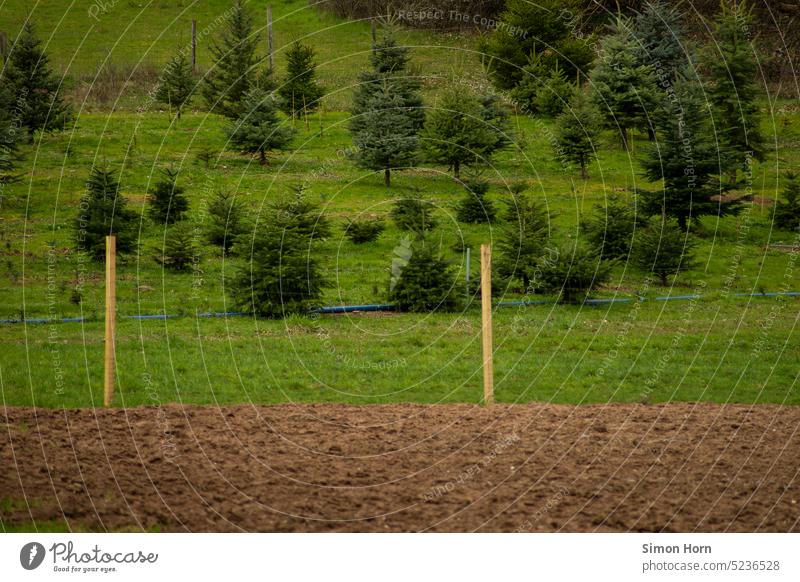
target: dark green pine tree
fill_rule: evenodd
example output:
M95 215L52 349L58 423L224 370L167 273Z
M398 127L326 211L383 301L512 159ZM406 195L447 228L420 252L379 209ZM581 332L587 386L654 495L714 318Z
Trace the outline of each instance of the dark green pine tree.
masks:
M786 173L786 181L783 191L783 199L777 201L774 212L774 223L776 227L796 232L800 231L800 176L792 172Z
M203 96L210 111L235 119L241 115L243 100L253 85L257 77L257 61L256 51L259 41L259 35L254 32L254 19L242 0L235 0L232 8L218 39L210 44L210 49L214 62L213 66L206 76L202 91Z
M679 9L675 6L669 6L661 0L646 1L642 11L637 14L633 22L633 34L637 43L637 58L641 64L652 66L655 83L653 87L654 98L653 105L656 108L660 107L663 101L670 98L672 87L680 75L686 77L693 74L695 63L694 48L686 37ZM651 141L655 140L655 129L651 123L644 122Z
M224 254L229 251L239 236L247 232L248 228L246 221L245 208L241 201L236 199L234 194L224 191L218 191L208 203L207 214L208 219L205 229L205 236L210 243L221 248Z
M507 117L492 96L478 97L470 94L463 88L453 88L446 93L428 116L420 140L421 150L426 160L430 162L447 165L453 172L456 179L460 179L460 171L462 166L474 167L488 163L494 154L509 143Z
M317 206L299 192L293 199L273 203L265 215L266 221L255 230L254 235L241 241L241 253L247 257L247 262L236 274L231 287L234 302L239 307L264 317L279 318L296 313L306 313L317 305L324 289L330 285L324 273L319 255L319 245L330 233L330 225Z
M633 128L647 126L648 112L652 110L655 98L654 89L655 78L652 65L640 63L638 56L639 45L630 28L630 22L620 17L616 21L609 36L603 39L601 59L591 74L593 98L607 125L619 132L622 146L627 152L630 148L629 133Z
M134 248L137 240L136 213L128 209L126 201L119 191L119 184L110 169L94 167L86 184L86 192L82 198L74 224L76 244L78 251L87 253L94 261L103 261L105 256L105 236L116 235L116 248L119 253L131 252Z
M536 283L543 291L559 295L559 302L570 303L582 303L588 298L592 291L607 282L610 278L614 262L602 259L595 250L576 239L557 248L550 249L548 253L539 259L536 270L538 279Z
M27 21L15 42L9 56L2 79L13 88L13 93L24 106L20 108L20 124L27 129L31 137L36 130L49 131L62 130L72 119L71 107L63 101L59 93L60 81L49 67L49 59L41 46L41 42L35 35L33 25Z
M162 247L156 255L155 260L166 268L175 271L185 271L197 260L198 254L198 248L193 227L188 222L183 222L168 228L165 234Z
M460 222L477 224L494 222L496 215L496 210L491 201L486 196L490 186L488 182L479 178L478 176L472 176L464 181L463 185L466 191L457 208L457 218Z
M576 90L575 86L566 76L558 64L549 71L550 72L537 89L535 100L535 110L542 115L550 117L557 116L567 108L569 102Z
M427 232L435 229L438 224L438 220L435 216L435 207L432 202L418 195L413 194L406 197L398 199L389 214L399 229L414 232L419 238Z
M16 171L17 163L21 158L18 151L19 128L17 126L19 122L16 116L17 107L11 87L0 78L0 188L9 183L16 181L19 177ZM4 196L0 195L0 205Z
M148 214L153 221L160 224L170 224L180 221L189 208L189 202L184 193L185 189L177 184L178 171L167 167L163 172L163 178L157 182L148 200Z
M694 241L687 231L669 220L661 220L645 229L637 236L631 252L631 262L645 273L651 273L658 276L662 286L668 286L668 276L691 270L694 266Z
M743 0L731 3L722 2L722 11L715 24L714 41L703 53L703 63L708 71L710 84L707 97L711 103L716 133L719 138L724 168L730 185L736 185L738 169L746 172L751 159L762 160L764 155L764 140L760 127L760 118L758 102L761 92L757 82L758 62L753 44L747 34L752 28L752 10Z
M391 170L413 167L417 162L418 128L413 118L408 115L405 101L402 96L394 92L388 80L383 88L372 94L365 104L366 110L360 115L362 128L352 136L356 151L350 156L359 167L383 172L385 187L391 186Z
M180 119L183 108L188 104L194 92L195 86L191 65L183 53L179 54L172 58L162 73L155 96L156 100L166 105L170 111L174 110L176 118Z
M637 55L640 63L652 66L657 79L657 86L663 92L681 75L694 66L693 48L687 39L678 7L669 5L661 0L645 2L644 9L637 14L633 22L633 34L637 43Z
M605 205L596 207L593 213L583 222L582 227L588 240L597 253L604 259L623 259L629 255L637 229L646 226L646 219L638 216L634 204L618 198L610 198Z
M601 122L596 107L583 90L577 90L567 108L556 120L556 155L562 158L562 161L578 165L581 170L581 175L584 180L589 178L587 167L596 157L597 140L600 134Z
M434 252L431 244L423 239L419 239L410 246L411 253L389 291L389 301L394 302L400 311L421 312L445 312L458 310L460 304L452 266L443 258Z
M508 203L503 217L506 221L506 225L501 231L497 245L498 249L497 271L502 279L519 279L523 284L525 292L529 290L536 277L537 268L540 258L546 254L546 247L550 238L553 217L543 204L530 195L523 194L523 186L512 188L512 198Z
M505 10L497 20L505 26L499 26L490 34L482 38L479 44L483 62L495 86L503 91L512 89L525 79L524 67L528 65L533 55L542 55L545 75L558 64L568 79L575 79L577 71L587 71L593 59L592 41L591 37L580 38L575 32L575 23L566 14L580 15L581 11L579 0L539 0L535 3L528 0L505 0Z
M720 193L718 153L710 123L702 85L696 81L677 79L674 88L674 99L667 100L655 118L658 140L650 147L647 156L641 161L647 177L651 182L663 181L663 191L645 193L644 207L648 213L676 218L682 231L686 231L690 219L698 219L705 215L721 216L736 213L741 208L736 201L721 201L711 199Z
M391 169L412 166L417 162L415 153L418 145L418 135L424 124L424 111L418 80L405 74L409 56L408 49L398 45L391 31L387 31L383 38L374 48L370 56L371 69L359 74L359 83L353 95L352 115L349 121L349 128L356 150L350 157L361 167L374 170L383 170L385 183L389 187Z
M241 106L242 112L239 118L225 129L231 143L242 152L259 155L261 165L267 164L267 152L285 149L289 145L296 131L279 118L277 102L273 96L258 88L253 88L245 97Z
M299 42L294 42L287 52L287 73L285 81L278 90L281 100L281 107L286 114L295 117L315 110L320 106L320 101L324 94L324 90L318 84L316 78L316 66L314 60L314 49Z
M273 94L277 88L277 82L274 77L274 71L269 67L264 67L257 75L254 82L254 86L268 93Z
M360 73L358 77L358 84L353 95L353 102L351 110L352 116L349 122L350 132L354 133L362 129L364 124L360 116L367 110L367 102L378 92L382 90L387 81L391 81L395 91L402 91L403 97L408 100L409 114L413 116L420 129L424 124L424 111L420 110L422 104L422 100L419 94L420 84L416 78L407 75L406 71L410 57L410 52L408 48L398 45L392 30L387 30L380 41L375 45L369 57L370 69Z

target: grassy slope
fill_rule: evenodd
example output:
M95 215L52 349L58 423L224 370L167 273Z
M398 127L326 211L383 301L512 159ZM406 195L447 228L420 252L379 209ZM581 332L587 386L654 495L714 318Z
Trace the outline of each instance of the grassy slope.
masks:
M203 72L211 66L210 41L220 30L220 18L232 4L229 0L106 0L102 2L55 0L28 2L0 0L0 19L12 42L29 13L40 37L45 40L52 63L66 76L66 84L81 99L89 94L87 105L92 106L97 97L86 90L93 85L103 92L105 105L112 103L117 107L137 110L145 99L145 90L116 82L106 93L103 74L98 81L95 77L101 69L111 70L127 78L139 79L144 76L152 82L152 72L157 71L179 50L189 50L191 38L191 20L197 20L198 49L197 60L198 69ZM356 81L356 75L366 62L370 46L370 26L366 23L339 20L323 11L310 9L304 0L273 1L275 64L279 76L284 72L283 52L295 39L311 45L316 49L319 78L331 90L324 104L328 110L346 109L350 89ZM476 65L477 57L467 49L468 43L457 35L437 36L411 31L401 31L399 38L410 46L419 47L415 61L427 78L426 85L433 86L439 77L455 75ZM255 24L261 40L261 56L266 55L266 1L249 0L248 4L256 18Z
M763 250L765 243L790 242L790 235L770 230L769 210L755 205L742 217L705 222L699 269L680 278L673 293L692 293L701 283L708 298L696 303L653 303L618 305L611 309L562 307L499 311L496 319L498 398L507 401L538 399L565 402L645 399L647 378L658 380L649 399L796 402L798 301L722 299L723 293L776 290L787 282L794 287L792 254ZM156 167L178 165L192 202L193 220L201 227L203 201L218 187L235 189L257 215L264 201L298 183L307 184L337 225L356 215L385 216L393 198L418 189L440 204L442 247L456 263L461 257L450 249L460 236L473 245L492 240L495 231L454 223L451 211L461 192L440 168L424 168L396 175L393 188L387 193L379 177L356 169L336 153L350 144L336 100L307 130L300 122L295 152L279 156L265 169L234 153L224 152L216 169L207 170L192 161L201 145L224 150L220 119L196 111L172 126L165 113L82 110L73 132L47 137L36 147L26 147L27 180L8 188L17 201L0 213L0 317L102 314L102 271L91 265L81 309L67 301L76 279L76 258L71 252L70 226L90 165L101 158L122 171L124 193L139 212ZM462 315L303 319L288 322L193 320L122 322L120 330L120 403L333 400L360 402L476 400L479 394L477 313ZM0 387L6 404L74 406L97 403L102 347L102 324L0 327ZM554 160L548 140L549 122L517 119L517 128L525 137L523 148L503 153L489 172L495 201L503 200L503 183L524 179L558 212L559 238L576 235L579 214L643 181L636 161L618 150L610 134L600 143L601 156L588 183L577 182ZM237 263L223 263L212 248L203 249L202 276L163 273L150 257L164 232L143 220L143 256L122 262L118 287L120 314L225 310L224 273L231 275ZM393 249L404 235L391 226L377 244L357 248L336 234L326 247L328 267L335 279L325 301L351 303L383 301ZM181 40L179 29L164 25L180 11L176 3L152 3L143 11L133 3L119 2L90 32L69 71L85 74L114 41L119 22L132 23L118 58L130 58L165 30L157 47L172 47ZM329 87L344 87L364 63L369 40L364 24L342 24L311 39L325 63L320 74ZM775 161L797 165L799 114L783 103L780 110L765 116L765 129L778 146L770 161L755 167L754 186L759 195L775 197ZM88 26L84 12L58 10L62 2L51 2L52 10L35 12L42 32L53 30L60 15L65 14L51 42L74 53L70 38ZM415 50L414 61L425 73L445 74L470 62L446 46ZM642 275L621 266L603 296L628 295L645 287ZM301 9L287 20L294 35L311 33L338 22ZM223 2L207 2L195 15L201 23L222 10ZM22 3L3 3L0 12L18 23ZM306 5L300 1L275 6L278 17ZM430 36L408 33L411 44L430 44ZM658 357L672 352L670 363L658 372ZM123 93L126 108L138 100ZM671 292L650 287L648 296ZM280 47L291 35L278 33Z

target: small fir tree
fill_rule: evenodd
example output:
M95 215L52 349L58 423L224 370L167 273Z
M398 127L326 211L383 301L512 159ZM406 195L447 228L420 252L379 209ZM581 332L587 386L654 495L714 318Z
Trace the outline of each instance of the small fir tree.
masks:
M21 158L18 148L19 133L15 116L16 106L11 87L3 81L4 77L0 76L0 188L9 183L17 181L19 177L16 171L17 165ZM0 205L2 202L2 196L0 196Z
M540 85L537 90L535 98L535 110L543 116L554 117L562 113L569 103L575 91L575 86L567 79L560 66L556 65L550 72Z
M548 72L539 55L531 55L527 64L523 67L520 78L516 85L509 91L509 95L518 106L527 114L534 114L538 113L538 106L537 97L541 87L548 76Z
M607 259L623 258L628 256L630 252L637 226L644 226L644 220L637 217L635 207L631 204L618 198L610 198L606 205L597 207L582 225L584 231L590 244L602 258Z
M487 163L495 153L509 143L508 137L507 119L494 100L488 101L469 94L464 89L447 91L437 107L429 114L421 138L421 148L424 156L429 162L447 165L453 172L456 179L460 179L460 170L463 165L472 167Z
M286 114L296 118L302 114L316 110L320 106L320 101L324 94L324 90L318 84L316 78L316 66L314 60L314 50L310 47L303 45L299 42L294 42L287 52L287 73L285 81L278 90L281 100L281 106Z
M597 140L600 133L600 119L596 108L584 91L578 90L573 97L568 108L557 118L556 129L556 153L562 157L564 161L578 165L581 170L581 177L585 180L589 178L587 167L596 157Z
M662 94L680 76L694 67L693 48L686 36L680 12L677 6L669 5L661 0L645 2L643 10L635 16L632 26L633 35L638 45L637 56L640 63L652 66L657 79L657 87Z
M526 292L532 288L539 259L545 254L545 250L551 235L551 223L553 216L541 203L532 196L523 194L523 186L517 186L512 191L512 199L507 205L504 215L507 224L501 231L497 246L498 250L497 271L502 279L517 279L521 281Z
M391 31L387 31L383 38L374 48L370 56L371 69L359 74L359 83L353 95L352 115L349 121L349 129L356 150L350 157L361 167L374 170L383 170L385 186L390 186L391 169L413 166L417 161L418 135L424 124L424 112L419 81L405 73L409 57L408 49L398 45Z
M635 127L647 125L647 111L653 108L655 79L652 65L642 63L638 57L639 46L630 28L630 23L621 17L617 19L610 35L603 40L601 60L591 74L591 82L594 100L607 124L619 133L623 149L628 151L630 147L629 131Z
M411 253L389 292L389 301L394 302L398 310L414 312L431 312L436 311L445 312L457 310L460 305L453 268L448 262L433 251L432 246L423 239L419 239L410 246Z
M387 188L391 185L391 170L413 167L417 163L418 129L413 118L408 115L405 99L394 91L390 83L386 82L382 89L372 94L365 105L366 109L361 115L362 129L353 135L353 140L356 150L350 156L359 167L372 170L383 171L384 183Z
M226 191L218 191L209 202L207 210L208 219L206 223L206 238L212 244L221 248L225 254L230 250L237 237L247 232L248 228L245 219L245 209L243 203L232 194Z
M425 115L420 90L420 83L417 78L407 73L410 52L408 48L399 46L391 30L387 30L382 39L375 46L369 57L371 68L359 74L358 83L353 95L352 115L349 121L349 130L353 136L363 130L367 124L362 114L373 109L367 105L374 94L382 92L388 83L392 92L403 99L406 112L414 128L419 132L424 125Z
M497 20L505 26L498 26L492 33L480 39L479 46L484 64L494 85L501 90L513 90L524 78L523 68L530 62L531 55L543 55L543 64L547 72L559 65L569 79L575 78L578 71L587 71L593 59L592 37L575 34L576 19L571 16L581 16L580 2L573 0L540 0L533 2L526 0L505 0L505 10Z
M350 221L345 225L344 230L345 235L349 240L355 244L362 244L372 242L378 239L385 228L385 223L381 220L378 219L374 220L358 220Z
M181 272L188 270L195 262L199 255L194 229L189 223L183 222L168 228L165 234L162 247L155 257L156 261L166 268L170 270Z
M31 23L26 22L12 48L3 72L3 82L7 83L24 106L19 109L19 124L26 128L31 137L38 130L47 131L62 130L73 118L71 107L59 95L60 81L50 68L48 56L44 51Z
M238 120L227 127L226 132L231 143L242 152L252 154L258 154L261 165L267 165L267 152L284 149L288 147L295 134L295 130L279 118L277 105L273 96L258 88L249 91L242 103L242 112Z
M116 238L116 249L118 253L131 252L136 244L137 230L135 213L127 208L126 200L119 191L119 184L110 169L94 167L91 172L86 184L86 192L82 198L78 213L74 222L76 246L79 252L86 252L94 261L103 261L105 257L105 237L113 234Z
M330 284L323 271L319 251L319 243L325 240L330 231L330 226L318 207L298 192L298 196L290 200L273 203L266 215L266 221L255 230L253 237L242 241L242 246L247 246L246 253L243 248L241 254L247 257L247 262L238 272L232 284L233 300L239 307L264 317L280 318L286 315L306 313L317 305L324 289Z
M494 222L496 215L496 210L490 199L486 198L489 188L489 183L474 175L463 183L466 193L460 202L456 212L457 218L460 222L477 224Z
M674 98L666 101L663 108L656 117L658 141L650 147L648 154L642 161L646 176L652 182L663 181L663 191L644 193L644 206L648 213L676 218L681 229L686 230L690 219L698 219L705 215L720 216L738 213L740 207L739 202L714 199L720 193L718 152L709 123L703 88L698 82L679 78L675 85Z
M556 251L540 258L537 266L541 287L545 292L557 294L561 302L570 303L582 303L590 296L591 292L605 283L609 280L613 266L613 262L601 259L595 251L579 241L573 241L562 246Z
M256 78L258 58L256 52L259 42L259 35L254 32L254 19L242 0L235 0L223 27L218 39L211 42L210 49L214 63L205 77L202 94L210 111L223 115L231 119L237 119L242 113L242 102L253 86Z
M636 240L631 253L631 259L634 265L644 272L658 276L662 286L667 286L669 275L675 276L680 272L690 271L694 266L694 252L695 244L688 232L679 226L673 221L666 219L654 224L643 230Z
M715 24L714 41L703 53L703 63L708 71L710 83L707 96L711 104L716 133L719 138L723 164L730 184L736 185L738 169L746 172L752 159L762 160L764 153L764 139L760 127L760 116L758 102L761 93L757 78L759 64L751 41L748 36L752 26L752 10L745 0L731 2L722 1L722 10Z
M167 168L162 171L163 178L156 183L148 199L148 214L153 221L160 224L170 224L180 221L189 208L189 202L184 193L185 189L177 185L178 170Z
M156 100L168 106L169 110L174 110L176 119L180 119L183 108L188 104L194 92L195 86L191 64L182 52L171 59L162 74L155 96Z
M390 213L391 217L399 229L413 232L420 236L427 232L436 228L438 222L434 215L435 209L432 203L419 196L411 195L397 200Z
M274 73L271 67L266 67L255 77L254 86L267 93L272 94L276 91L278 84L274 77Z
M282 228L295 230L308 239L315 239L322 241L328 238L332 232L331 224L317 203L307 195L305 186L291 186L289 195L271 204L268 209L271 213L270 223Z
M783 200L778 200L775 207L774 214L774 223L776 227L787 230L796 231L800 228L800 178L796 173L790 172L786 174L786 181L783 191Z

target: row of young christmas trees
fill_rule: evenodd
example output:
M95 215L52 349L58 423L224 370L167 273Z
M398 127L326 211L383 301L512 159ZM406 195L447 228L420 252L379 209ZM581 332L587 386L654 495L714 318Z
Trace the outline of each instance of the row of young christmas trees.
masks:
M649 219L624 200L612 199L581 221L581 238L562 244L555 243L554 215L520 183L509 186L505 207L500 212L486 196L490 184L474 174L463 182L467 193L454 210L459 223L493 223L495 254L493 286L499 295L511 291L555 294L564 302L579 302L610 279L613 268L624 261L667 287L670 277L694 268L694 238L663 219ZM290 313L305 313L319 305L324 290L333 284L322 259L322 245L332 236L332 224L317 205L300 188L267 204L254 225L242 201L223 191L213 195L200 225L184 221L190 204L183 188L176 184L177 173L167 169L148 199L148 215L156 224L169 225L154 257L166 268L177 271L199 268L203 240L244 261L226 286L236 307L268 317L282 317ZM388 300L407 311L459 310L480 292L476 285L466 291L458 284L454 266L444 258L431 235L440 224L434 204L418 195L397 199L389 215L397 227L411 235L403 239L387 269ZM137 251L141 219L129 209L111 170L95 167L87 183L87 191L75 221L76 247L100 262L104 256L104 237L112 230L117 237L117 249L123 253ZM384 230L383 219L350 220L343 228L344 236L355 244L374 243ZM800 180L792 178L787 185L787 199L800 200ZM460 251L466 243L461 238L456 245Z
M759 151L752 149L741 159L742 147L758 146L755 98L751 77L742 76L740 96L752 96L750 128L744 116L739 119L745 142L736 142L737 129L726 132L724 148L710 146L701 99L702 81L691 76L693 61L680 41L671 53L662 46L666 38L676 38L676 25L669 24L661 37L651 32L647 37L659 56L662 84L652 86L654 67L645 63L635 29L643 30L644 16L667 22L676 15L656 3L633 25L621 18L603 44L602 60L591 73L594 88L591 94L566 82L557 60L548 75L525 75L511 92L526 111L557 111L553 103L571 103L557 119L557 154L586 168L593 154L601 117L597 103L617 102L613 120L628 120L620 131L623 145L628 148L628 128L647 117L656 143L644 163L653 180L665 179L664 193L643 197L641 206L653 214L677 217L679 229L664 220L643 232L651 235L634 248L638 263L664 278L690 262L686 225L688 218L736 211L734 204L710 200L723 187L712 179L725 162L735 184L739 162L745 171ZM388 34L373 49L370 60L373 69L360 75L350 125L355 145L353 156L358 165L384 171L388 185L391 169L413 166L421 149L426 160L449 164L458 178L461 166L484 165L495 152L512 142L506 113L495 96L475 96L462 89L449 91L426 120L417 79L407 76L408 52ZM322 93L314 78L313 51L296 43L290 52L289 80L275 91L269 70L256 75L255 43L247 45L253 23L242 5L237 5L214 52L219 61L202 88L209 106L234 119L227 133L243 149L264 155L277 142L286 146L292 130L277 118L276 107L282 103L291 115L303 115L317 106ZM512 206L499 245L498 271L501 280L520 279L525 290L560 286L565 297L573 298L607 279L611 264L604 259L627 256L634 226L643 227L645 220L633 218L629 208L612 204L594 224L604 227L591 235L597 249L575 244L560 250L549 244L549 216L534 199L511 194ZM295 287L287 279L290 247L268 248L270 237L253 237L249 263L233 287L244 305L269 316L291 304L306 307L318 298L326 278L310 253L293 261L298 270ZM122 251L135 246L124 225L134 219L124 208L111 172L96 169L89 180L86 201L75 223L79 247L101 260L103 235L115 231ZM41 99L47 96L60 124L70 117L68 107L61 104L31 28L27 29L6 73L19 94L34 96L17 113L29 131L52 128ZM459 296L442 291L453 287L448 267L420 237L399 280L392 287L392 298L407 308L442 307ZM227 248L240 234L234 224L234 202L222 194L211 205L210 239ZM175 221L184 208L172 173L151 194L151 215L158 220ZM175 91L188 76L179 56L167 67L156 95L180 110L197 86L184 82L185 95ZM486 185L472 180L458 216L466 222L491 221L495 214L486 197ZM171 227L161 259L167 267L186 268L192 241L187 225ZM752 60L731 27L747 15L724 10L717 33L734 44L727 45L738 70L755 72ZM778 206L775 217L791 228L798 227L798 185L791 181L786 193L789 201ZM408 199L398 204L397 215L422 215L422 226L407 227L421 235L429 230L424 201ZM264 232L296 231L301 250L311 246L310 233L290 223L276 224L268 217ZM273 209L285 219L302 209L299 225L315 206L298 198ZM380 233L379 223L350 223L350 238L368 240ZM529 66L544 71L546 60L533 55ZM687 63L663 68L670 56ZM235 64L248 67L243 73L230 75ZM566 85L571 95L563 94L543 106ZM233 98L235 81L241 81L238 100ZM318 230L313 243L326 238ZM664 90L661 98L656 98L656 86ZM249 46L244 57L236 51Z
M719 196L738 185L765 152L759 114L758 61L746 32L751 16L745 2L725 4L715 24L714 45L698 53L683 33L679 12L660 2L652 2L634 19L618 18L602 41L598 61L559 58L535 43L528 46L528 62L515 77L491 60L487 65L491 78L507 90L517 109L535 115L556 115L555 131L550 142L561 163L578 165L584 178L596 156L601 132L609 127L618 133L624 149L632 147L631 132L637 129L648 134L652 142L639 160L650 182L663 181L663 190L641 193L644 210L674 218L684 231L690 218L738 213L741 205L734 198ZM360 74L354 92L349 127L354 147L347 154L359 167L383 172L386 186L390 185L391 171L412 167L422 162L447 165L459 179L462 166L486 166L495 154L516 142L498 95L473 93L461 83L447 89L433 107L427 109L420 94L420 78L408 73L409 50L397 44L389 29L370 53L370 69ZM278 87L269 68L259 73L252 16L237 2L219 42L212 49L217 61L203 82L202 93L210 109L232 118L226 132L231 144L242 151L258 155L265 164L269 151L290 148L294 129L276 113L280 107L291 116L307 115L319 107L324 91L316 81L312 49L295 42L287 53L287 76ZM179 111L196 90L186 59L179 55L166 69L157 96ZM556 19L547 30L559 29L557 11L548 12L511 2L509 8L525 13L505 16L516 24L543 27L542 18ZM488 49L508 54L525 42L502 28L494 34ZM576 67L576 79L589 78L588 87L567 80L566 67Z

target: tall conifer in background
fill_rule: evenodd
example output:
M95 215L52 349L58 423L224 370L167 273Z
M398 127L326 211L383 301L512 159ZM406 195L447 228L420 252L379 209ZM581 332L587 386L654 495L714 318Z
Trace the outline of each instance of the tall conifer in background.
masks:
M27 21L15 42L3 71L3 82L8 83L21 106L19 110L20 124L27 129L31 137L37 130L48 131L62 130L73 118L71 107L59 95L60 81L50 68L48 56L41 47L41 41L37 38L32 24Z
M722 11L715 24L714 37L715 42L703 52L703 62L709 73L709 82L708 98L711 102L715 128L720 144L724 168L731 186L736 183L739 170L746 171L751 159L762 160L764 153L764 140L760 127L760 116L757 101L761 93L756 77L759 66L754 46L748 36L752 20L752 10L744 0L731 3L723 2Z
M281 105L285 113L294 117L316 110L320 104L320 100L325 92L316 80L316 65L314 59L315 53L313 49L298 42L294 42L286 53L287 63L287 72L285 82L277 89L281 99Z
M697 219L705 215L723 215L737 213L739 206L735 201L713 200L721 191L718 175L719 167L717 146L710 125L703 86L696 81L678 78L675 85L675 99L666 100L663 110L656 115L657 142L651 146L646 157L642 163L648 179L652 182L663 181L663 190L645 194L645 207L650 213L674 217L682 231L686 231L689 219Z
M652 65L640 63L638 56L638 44L632 32L629 21L619 17L616 21L609 36L603 40L601 59L591 75L594 100L607 125L619 132L622 146L626 151L630 149L629 130L648 125L648 112L652 109L654 97L653 88L655 80Z
M424 124L424 113L418 80L408 76L406 70L409 57L409 49L398 45L391 31L387 31L382 39L374 48L370 56L371 69L359 74L359 83L354 93L352 112L349 128L356 150L351 157L359 167L375 170L383 170L385 185L390 186L391 169L413 166L417 160L418 135Z
M163 71L155 97L160 102L168 106L170 110L175 112L176 119L180 119L183 108L189 103L195 88L195 83L192 72L191 66L184 54L180 53L173 57Z
M203 96L210 111L235 119L241 114L241 106L245 96L258 78L256 66L258 62L256 51L259 41L259 35L254 33L254 18L241 0L235 0L233 7L217 40L211 42L210 49L215 63L206 76L202 91Z

